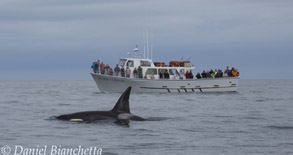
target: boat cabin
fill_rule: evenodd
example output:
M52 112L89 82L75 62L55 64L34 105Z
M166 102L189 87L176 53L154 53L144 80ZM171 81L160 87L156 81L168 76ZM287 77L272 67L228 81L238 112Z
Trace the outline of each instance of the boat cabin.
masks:
M130 79L131 78L135 78L133 73L134 69L138 69L139 65L142 68L143 78L148 79L160 79L159 74L160 72L164 73L167 71L169 74L170 79L185 79L184 73L185 75L186 71L189 71L194 69L196 68L190 65L190 61L170 61L168 66L164 64L166 63L162 62L156 62L154 63L151 59L133 58L121 58L119 64L120 68L124 67L125 73L128 66L131 71Z

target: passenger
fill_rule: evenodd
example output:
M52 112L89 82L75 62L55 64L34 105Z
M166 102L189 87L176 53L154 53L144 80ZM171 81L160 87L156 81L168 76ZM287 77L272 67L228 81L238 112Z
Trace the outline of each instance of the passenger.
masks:
M236 73L237 71L236 76L237 78L240 74L236 68Z
M203 69L203 72L201 74L202 78L207 78L207 74Z
M215 78L215 74L212 68L209 73L210 74L210 78Z
M118 76L120 72L120 68L118 64L117 63L115 69L114 67L115 76Z
M131 71L129 67L127 67L126 72L126 77L128 77L129 79L131 72Z
M210 73L207 69L206 74L207 74L207 78L211 78Z
M180 79L185 79L183 78L185 73L184 74L184 69L181 69L180 72Z
M196 77L197 79L201 79L201 76L199 72L197 72Z
M160 79L164 79L162 78L164 77L162 71L160 71L159 76Z
M232 76L235 77L236 75L235 67L234 69L232 66Z
M105 72L105 67L102 61L100 65L101 73L102 74L106 73Z
M180 80L180 75L176 70L175 76L174 74L174 79L178 80L179 78Z
M223 71L220 69L219 77L222 78L223 76Z
M107 64L105 68L105 72L108 76L109 74L110 68L111 67Z
M100 66L99 68L100 64L100 60L97 60L97 62L95 68L95 72L98 73L99 73L99 70Z
M90 67L92 68L94 73L99 73L99 60L96 61L98 62L93 62L92 66Z
M190 74L188 70L187 70L185 75L186 77L186 79L190 79Z
M228 77L228 75L230 71L229 67L227 66L225 71L224 72L224 77Z
M216 78L220 78L223 77L223 73L221 69L218 69L218 71L216 75Z
M229 70L228 75L228 77L233 77L232 70L233 72L234 68L233 66L231 70Z
M169 74L167 70L166 70L164 74L164 79L169 79Z
M107 64L105 68L105 73L106 75L110 75L110 70L111 69L107 68Z
M123 66L121 69L121 77L125 77L125 73L124 68Z
M152 79L156 78L154 76L154 72L152 72L151 79Z
M143 70L140 65L138 68L138 76L139 78L143 78Z
M92 68L94 73L96 73L96 68L95 70L96 64L96 62L93 62L91 68Z
M215 76L216 76L214 72L213 71L210 75L211 78L215 78Z
M220 76L220 69L216 69L215 72L215 78L219 78Z
M193 79L194 77L194 76L192 72L192 70L190 70L190 79Z
M212 68L209 72L210 74L214 73L213 69Z
M134 68L133 73L134 77L137 78L138 78L138 72L136 68Z
M239 71L238 73L237 69L233 68L233 69L232 73L233 77L238 77L239 75Z
M113 76L113 70L110 66L109 71L109 75Z

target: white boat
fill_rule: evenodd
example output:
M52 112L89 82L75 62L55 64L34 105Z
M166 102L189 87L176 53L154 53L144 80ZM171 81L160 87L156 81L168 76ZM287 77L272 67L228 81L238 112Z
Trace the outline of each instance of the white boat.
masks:
M237 91L238 81L239 83L239 77L229 77L211 78L191 79L187 79L184 74L187 71L191 71L195 69L195 67L190 65L190 61L171 61L169 65L165 65L164 63L154 63L150 58L145 58L145 54L139 57L137 55L138 50L136 47L134 50L136 56L131 58L129 53L129 58L120 58L119 68L124 68L125 72L127 67L132 71L129 77L124 77L120 74L116 75L108 72L104 74L91 72L91 74L101 92L123 92L127 87L131 86L133 92L150 93L177 93L210 92L233 92ZM134 68L138 69L139 65L142 69L142 74L140 79L135 75L133 73ZM166 72L166 70L169 74L169 79L164 79L160 78L159 73L162 72Z

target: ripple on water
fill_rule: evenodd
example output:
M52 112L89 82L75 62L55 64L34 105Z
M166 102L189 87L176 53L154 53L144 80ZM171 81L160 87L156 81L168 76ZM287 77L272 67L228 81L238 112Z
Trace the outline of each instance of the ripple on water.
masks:
M163 117L149 117L145 119L147 120L145 121L162 121L170 119L171 118Z
M20 102L15 100L12 100L8 101L4 102L4 103L13 104L19 103Z
M267 128L275 129L282 130L288 130L293 131L293 126L277 126L273 125L271 126L267 126Z
M268 120L266 118L260 117L249 116L247 117L243 117L243 119L254 120Z
M70 106L72 104L60 103L57 105L62 106Z

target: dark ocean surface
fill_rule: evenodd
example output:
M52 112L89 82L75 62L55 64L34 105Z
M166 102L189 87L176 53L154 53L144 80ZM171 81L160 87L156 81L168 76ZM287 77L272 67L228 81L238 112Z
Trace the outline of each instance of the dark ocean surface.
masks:
M52 146L58 146L62 148L76 148L80 146L86 148L93 147L102 148L102 154L109 155L123 154L128 155L150 154L155 155L167 154L206 155L214 155L218 154L229 155L288 155L293 154L293 80L240 80L238 92L234 93L206 93L154 94L132 93L130 97L130 108L132 113L147 119L143 122L131 121L128 127L116 124L112 121L106 121L91 123L82 123L61 121L55 120L53 116L82 111L111 110L121 94L117 93L100 93L93 81L0 81L0 144L1 150L0 155L7 155L10 146L10 155L14 155L16 146L20 146L24 148L41 148L47 146L48 150ZM49 151L46 155L50 155Z

